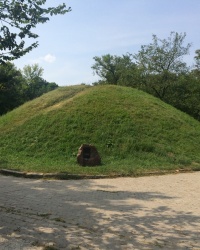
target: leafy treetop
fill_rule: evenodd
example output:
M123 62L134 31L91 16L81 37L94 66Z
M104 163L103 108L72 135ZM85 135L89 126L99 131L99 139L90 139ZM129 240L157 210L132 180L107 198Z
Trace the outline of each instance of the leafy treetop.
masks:
M195 51L195 55L196 53L195 58L195 64L196 62L195 66L199 71L200 69L200 49L199 49Z
M38 24L47 22L50 16L61 14L71 11L70 6L67 10L65 3L61 4L56 7L45 7L46 0L0 0L0 20L1 24L0 29L0 63L13 60L19 58L38 46L38 42L34 42L27 46L25 44L25 38L31 38L35 39L39 36L31 31L36 27Z
M188 54L191 44L189 43L184 47L184 40L186 36L186 33L183 33L171 32L169 37L166 39L160 39L155 35L153 35L153 43L146 45L141 45L141 49L138 53L133 56L139 66L143 69L146 74L150 73L159 74L165 72L176 73L181 73L187 71L188 69L185 62L182 61L182 57Z

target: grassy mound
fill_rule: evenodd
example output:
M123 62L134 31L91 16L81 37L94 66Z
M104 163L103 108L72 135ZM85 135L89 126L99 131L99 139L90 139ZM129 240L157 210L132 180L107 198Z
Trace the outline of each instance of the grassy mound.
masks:
M113 86L104 86L90 87L82 85L81 86L63 87L48 93L0 117L0 168L18 169L27 171L56 172L63 172L85 174L110 174L135 175L150 171L180 169L178 168L196 169L200 168L200 123L187 115L166 104L150 95L132 88ZM102 166L96 167L81 167L76 164L76 157L79 146L84 143L95 144L102 158Z

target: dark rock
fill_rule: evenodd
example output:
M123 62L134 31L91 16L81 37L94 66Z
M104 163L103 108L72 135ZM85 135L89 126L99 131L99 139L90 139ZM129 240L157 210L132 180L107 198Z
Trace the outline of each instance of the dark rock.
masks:
M82 166L96 166L101 164L101 159L99 154L95 146L94 146L90 144L82 144L80 148L79 149L77 156L77 162Z

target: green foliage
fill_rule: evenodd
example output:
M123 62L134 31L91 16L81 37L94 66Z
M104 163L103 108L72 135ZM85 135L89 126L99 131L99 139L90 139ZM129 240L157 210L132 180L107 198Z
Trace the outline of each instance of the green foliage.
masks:
M33 81L38 78L41 78L43 74L44 69L40 67L39 64L34 64L32 65L25 65L22 71L22 73L28 84L29 84Z
M148 94L133 88L114 86L100 86L90 87L82 85L81 86L65 87L59 88L40 97L1 117L0 118L0 168L11 168L30 171L78 173L83 174L135 175L141 173L158 170L171 170L180 168L193 169L200 165L200 124L190 117ZM102 159L102 166L92 168L86 167L81 167L76 164L76 156L78 149L82 143L90 143L96 145Z
M37 64L33 64L35 65L25 65L22 71L22 74L26 82L27 86L25 94L27 99L27 100L31 100L42 95L43 94L49 91L53 90L59 86L55 83L49 83L45 80L42 78L43 72L44 70Z
M108 54L101 57L94 57L95 62L92 68L97 75L101 77L101 81L94 83L94 85L101 84L110 84L117 85L132 86L137 83L136 81L137 69L136 65L132 62L130 56L128 55L123 55L122 57L118 56L113 56L109 54Z
M143 68L145 74L154 74L161 73L166 71L172 73L182 73L187 71L186 63L182 62L182 56L187 55L192 44L187 44L185 48L183 45L186 34L181 34L183 33L178 34L177 32L171 32L170 36L166 39L160 39L155 35L153 35L153 43L146 45L141 45L141 49L138 53L133 56L136 60L138 65Z
M196 53L195 58L195 62L196 64L195 65L196 69L200 70L200 50L196 50L195 53Z
M166 102L167 102L171 105L190 115L196 119L200 121L200 78L196 77L196 73L192 72L192 73L185 75L181 75L177 80L175 85L171 86L171 90L166 96Z
M13 60L19 58L38 46L38 42L34 42L27 46L26 45L27 39L34 39L39 38L37 34L32 32L33 29L37 27L38 24L47 22L50 16L60 14L64 14L70 11L70 8L66 9L66 5L64 3L55 7L51 7L45 8L46 0L37 1L35 0L5 0L0 2L0 18L1 22L0 35L1 44L0 42L0 63Z
M200 50L196 50L195 52L196 54L194 58L195 61L195 65L193 70L192 71L193 76L200 80Z
M9 63L5 63L7 64L0 65L0 115L1 115L7 112L20 105L25 101L24 90L26 87L25 83L20 71L15 68L14 64Z
M153 42L148 45L142 45L140 50L137 54L133 55L134 60L135 59L138 66L142 71L142 73L145 77L144 78L144 83L147 87L147 89L152 89L154 95L158 97L164 101L165 96L171 85L173 85L176 81L176 75L181 74L188 72L188 68L185 62L182 61L182 57L188 54L191 44L184 45L184 40L187 34L183 33L178 34L177 32L171 32L170 36L166 39L160 39L155 35L153 35Z
M36 64L32 66L28 65L25 66L23 71L18 70L13 64L8 62L0 65L0 115L4 114L8 112L17 107L25 102L33 99L40 96L45 93L55 89L59 86L55 83L50 83L45 80L41 77L44 70Z
M129 53L125 56L113 56L109 54L101 57L94 57L95 63L92 67L94 71L101 79L97 82L93 83L93 85L101 85L110 84L134 87L144 91L185 112L200 121L200 50L196 50L196 54L194 58L195 62L193 69L187 66L187 65L183 60L183 56L187 55L191 46L190 43L184 45L186 34L184 33L171 32L169 37L166 39L160 39L155 35L153 35L153 42L148 45L142 45L141 49L138 53L133 55Z

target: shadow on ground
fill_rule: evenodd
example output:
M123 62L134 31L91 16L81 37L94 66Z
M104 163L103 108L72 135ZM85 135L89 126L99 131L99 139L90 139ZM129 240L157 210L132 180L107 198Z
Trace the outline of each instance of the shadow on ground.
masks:
M10 242L14 242L21 241L21 244L28 245L36 249L40 247L49 246L53 246L57 249L148 249L192 249L196 247L200 247L199 235L200 231L200 217L191 212L186 213L180 209L176 211L173 207L173 203L179 202L180 197L167 195L161 192L140 192L136 189L131 191L125 191L114 185L109 185L109 180L105 185L99 180L54 181L42 180L32 180L10 177L0 176L0 249L8 249Z

